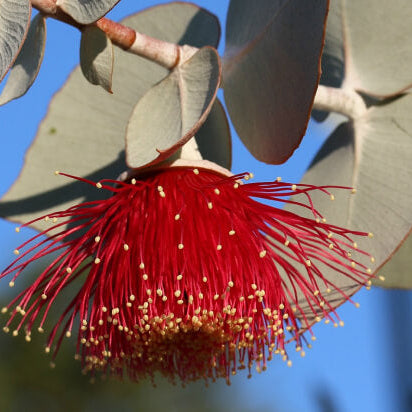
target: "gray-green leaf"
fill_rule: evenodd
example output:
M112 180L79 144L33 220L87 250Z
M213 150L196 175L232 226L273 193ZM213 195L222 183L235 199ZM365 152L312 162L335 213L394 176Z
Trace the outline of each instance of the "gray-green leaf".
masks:
M0 81L2 80L16 58L22 46L29 27L31 11L31 4L29 0L0 0L0 76Z
M26 39L20 52L11 70L5 86L0 96L0 106L25 94L31 86L36 78L42 62L44 53L46 38L46 24L45 19L41 14L37 14L32 21Z
M57 0L56 4L63 10L73 18L73 19L82 24L88 24L92 23L96 21L109 12L120 0Z
M112 94L113 56L113 49L112 42L104 32L95 26L87 26L82 32L80 48L80 65L84 76L92 85L99 85Z
M315 195L313 201L330 222L354 229L373 233L375 238L357 241L359 247L371 253L375 260L374 268L378 268L388 260L412 228L412 95L409 94L387 104L370 108L365 115L352 123L348 122L340 125L327 141L315 159L311 167L304 177L304 182L319 185L335 184L356 187L357 193L351 196L340 190L335 191L335 202L331 202L327 196ZM388 281L392 282L388 273ZM335 276L331 271L330 276Z
M390 96L412 87L412 45L410 40L412 36L412 2L408 0L398 0L395 4L384 0L369 0L355 1L331 0L331 7L322 66L323 70L322 83L328 85L328 79L334 78L342 80L343 73L340 68L345 65L344 83L345 87L349 87L376 96Z
M322 49L325 23L328 6L328 0L314 0L310 1L288 0L277 1L269 0L262 0L256 3L248 0L232 0L229 7L226 34L226 46L223 71L223 85L226 104L233 124L238 134L250 152L258 159L264 162L278 164L287 160L299 144L305 132L320 74L320 57Z
M149 90L139 101L134 109L129 121L126 137L126 156L127 164L133 168L141 167L160 162L170 156L193 136L204 122L214 102L221 79L221 71L219 57L215 49L211 47L204 47L197 52L188 60L174 69L167 78Z
M412 289L412 237L410 234L409 236L395 253L393 257L379 270L377 279L374 279L373 283L377 286L388 288ZM384 276L384 280L380 280L380 276Z
M115 178L126 169L124 150L124 137L127 123L134 106L150 87L162 80L168 74L167 70L152 62L115 48L115 57L113 82L114 94L109 94L102 89L90 85L84 78L79 68L75 69L64 86L54 97L49 107L49 111L40 126L36 137L26 156L26 161L18 179L0 202L0 215L14 221L23 222L48 213L53 210L66 208L85 199L90 200L101 197L104 193L86 184L54 176L54 170L58 170L97 181L103 178ZM207 12L191 4L183 3L173 3L152 8L125 19L123 23L136 30L138 29L151 36L179 44L190 44L197 47L208 45L216 46L219 39L219 25L217 19ZM39 222L32 226L40 230L48 225L44 222Z

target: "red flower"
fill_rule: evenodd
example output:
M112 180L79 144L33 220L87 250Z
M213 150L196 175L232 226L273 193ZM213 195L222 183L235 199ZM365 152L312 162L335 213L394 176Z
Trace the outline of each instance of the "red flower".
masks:
M105 180L97 184L81 179L114 194L106 200L83 203L45 217L55 224L41 234L49 235L44 241L38 235L18 248L20 255L0 276L13 275L11 286L28 265L39 258L52 254L52 261L31 286L18 295L3 311L12 310L5 331L15 324L15 336L23 327L28 341L35 324L41 332L50 308L61 291L77 278L83 278L82 286L49 334L46 351L53 349L55 357L64 336L77 335L77 353L86 371L120 375L124 373L136 381L160 372L171 379L179 378L184 382L199 379L229 378L238 369L255 367L264 370L273 353L280 353L286 361L285 342L293 338L301 348L304 329L311 333L311 324L323 317L339 321L327 292L349 299L346 293L322 274L320 267L331 266L343 277L348 277L356 284L365 285L371 276L369 269L349 257L354 245L351 235L367 237L367 233L355 232L325 223L312 205L310 191L320 190L329 195L328 188L284 183L278 180L270 183L242 183L253 176L246 173L230 177L214 170L172 167L151 172L126 182ZM296 204L313 211L313 220L271 205L275 201ZM295 195L304 195L308 204L288 199Z

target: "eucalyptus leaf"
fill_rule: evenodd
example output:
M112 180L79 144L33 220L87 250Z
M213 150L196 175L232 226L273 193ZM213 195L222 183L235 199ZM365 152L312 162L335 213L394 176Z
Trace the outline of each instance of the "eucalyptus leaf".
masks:
M104 89L110 93L112 93L113 59L113 46L111 41L103 31L94 26L88 26L82 32L80 48L80 65L84 76L92 85L100 85Z
M410 234L405 241L395 253L393 257L379 270L377 278L373 281L374 285L389 288L412 289L412 237ZM383 276L382 280L379 278Z
M46 39L46 24L45 19L41 14L37 14L32 21L26 39L20 52L11 70L5 86L0 96L0 106L25 94L31 86L36 78L40 68L43 59Z
M412 36L412 2L408 0L399 0L395 3L382 0L365 0L359 1L331 0L331 8L328 20L328 27L322 64L323 74L321 84L334 86L342 80L343 74L341 67L345 66L344 81L344 87L352 88L374 96L386 97L398 94L412 86L412 45L410 40Z
M0 76L0 81L2 80L13 63L17 56L22 46L28 31L29 27L31 12L31 4L29 0L0 0Z
M146 166L163 161L194 136L206 119L214 102L221 79L221 71L219 57L216 50L211 47L204 47L198 51L188 60L174 69L169 76L153 87L141 98L135 107L129 121L126 136L126 158L128 166L135 168Z
M374 233L373 239L356 239L359 248L368 251L375 259L372 269L377 270L390 258L411 230L412 221L412 164L410 160L412 156L412 95L407 94L384 105L371 107L363 117L340 125L326 142L303 179L305 183L320 185L339 185L355 187L358 193L350 195L343 190L334 191L335 201L331 202L327 196L320 194L313 195L314 203L330 222L353 229ZM348 294L352 294L358 287L331 271L327 276L338 283L343 280L343 285ZM395 282L388 273L388 283L394 287Z
M328 0L301 1L297 0L262 0L256 3L246 0L232 0L229 7L226 31L226 45L223 70L223 86L227 108L233 124L238 134L250 152L258 159L267 163L284 163L298 146L305 132L320 74L320 59L323 43L325 21L328 8Z
M115 67L113 79L113 87L116 93L110 94L89 84L84 78L79 67L75 69L64 86L54 97L49 107L49 111L40 126L36 137L26 156L26 162L17 180L0 202L0 215L14 221L24 222L48 213L53 210L66 208L85 199L90 200L102 197L105 193L83 183L54 175L54 170L58 170L97 181L103 178L115 178L126 169L124 150L124 136L128 120L135 104L152 86L162 80L168 73L167 69L142 58L115 48ZM141 30L148 35L179 44L190 44L197 47L208 45L216 46L219 38L219 26L215 17L204 10L188 3L173 3L154 7L125 19L123 23L132 28ZM32 226L38 229L47 227L47 223L39 222Z
M89 24L95 22L109 12L120 0L57 0L56 4L63 10L73 18L73 19L82 24Z

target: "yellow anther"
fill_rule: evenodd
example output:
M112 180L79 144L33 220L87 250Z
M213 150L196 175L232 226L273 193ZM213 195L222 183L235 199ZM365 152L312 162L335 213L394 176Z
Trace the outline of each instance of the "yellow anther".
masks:
M286 307L284 305L282 302L279 306L279 309L282 310Z
M358 248L358 244L355 242L354 241L353 246L356 250Z
M301 351L300 353L301 357L305 357L306 354L305 351Z
M157 293L158 296L162 296L163 295L163 291L161 289L157 289L156 293Z
M235 183L233 187L236 189L240 186L239 185L238 183Z
M71 272L72 274L72 269L69 267L67 267L66 270L66 272L70 274Z
M287 239L284 243L285 246L287 247L289 245L290 241L288 240Z
M330 200L333 200L331 201L335 200L335 198L333 194L330 195Z
M60 173L60 172L56 170L54 173L55 175L59 175Z
M163 187L159 185L157 188L158 191L161 192L163 191Z
M9 283L9 287L14 287L15 284L14 281L10 281Z
M180 280L184 277L182 276L184 275L180 274L177 276L177 280Z
M361 305L357 302L354 304L356 308L359 308L360 306Z
M266 250L261 250L263 251L260 251L259 255L262 259L263 258L266 256L267 252Z
M295 185L294 183L291 187L292 191L296 191L297 187L296 183Z
M16 255L20 255L18 254L20 253L18 249L16 249L12 252Z
M181 250L184 248L184 245L181 243L178 244L178 249Z
M330 247L328 248L332 250L334 247L334 246L331 242L328 247Z
M18 332L19 334L18 330L14 330L12 333L12 334L14 337L18 336Z
M159 192L160 197L165 198L166 195L164 191L160 191L162 192Z
M202 280L205 284L207 281L207 277L205 276L203 276Z
M354 194L357 192L356 188L352 188L351 193Z
M183 304L183 300L179 300L178 299L177 304L182 305Z
M94 239L94 240L97 244L101 239L101 237L100 236L96 236Z
M373 233L369 232L368 235L369 238L372 238L374 236Z
M135 301L135 294L134 296L133 294L129 296L129 300L132 302Z
M194 170L193 168L193 172L195 175L199 175L199 171L196 167Z
M215 300L217 300L219 298L219 294L215 294L213 298Z
M234 282L233 281L229 281L228 284L228 285L231 289L234 285Z
M344 326L344 322L342 321L340 321L339 324L342 328Z
M279 175L276 179L277 182L281 182L282 179Z
M229 233L230 236L232 236L236 233L235 230L230 230Z
M69 338L71 337L71 332L69 331L66 332L66 337Z
M333 237L333 233L331 232L329 232L327 237L329 238L329 239Z
M4 328L3 326L3 330L5 333L9 333L10 329L6 326Z
M103 188L102 187L102 185L99 181L97 184L96 182L96 187L99 189Z
M372 255L370 258L371 263L374 263L375 261L375 259Z
M253 283L252 285L251 283L251 287L254 291L255 290L257 289L257 285Z
M290 367L292 366L292 361L290 360L287 361L287 366Z
M131 184L134 185L136 184L136 179L134 178L131 179Z
M180 219L180 214L176 214L174 218L176 221Z
M307 261L305 262L308 267L312 266L311 265L311 261L308 259L309 260L305 260Z
M316 290L313 292L314 296L315 296L319 295L320 291L318 290Z
M16 227L15 230L18 234L20 231L20 227Z
M317 340L316 339L316 338L313 334L311 337L312 342L313 341Z
M284 321L285 320L288 319L289 316L286 312L283 316Z
M124 244L123 247L124 250L127 251L129 250L129 248L128 244Z
M25 340L28 342L32 341L31 340L31 336L27 334L25 337Z
M49 353L50 351L50 347L46 346L48 347L45 347L45 353Z
M151 289L147 289L146 292L149 297L152 293L152 290Z
M174 294L177 298L180 297L181 293L181 291L180 290L176 290L174 293Z
M378 276L379 280L384 281L385 281L385 277L383 276Z
M351 264L352 268L355 268L356 266L356 262L352 261Z
M145 266L143 262L141 263L140 263L139 267L140 269L144 269Z
M144 281L148 280L148 275L147 274L143 274L142 276L143 280L146 280Z
M213 207L213 206L212 202L208 202L208 204L207 204L209 209L212 209Z
M40 333L44 333L44 329L42 327L38 327L38 332Z
M103 313L106 313L108 311L107 307L104 306L101 308Z
M220 190L217 188L215 188L214 191L215 194L218 195L220 194Z
M3 307L1 310L2 315L3 314L7 313L8 309L7 307Z
M41 296L42 299L45 300L47 299L47 295L43 293Z
M101 261L101 259L99 258L95 258L94 262L95 264L99 264Z
M166 302L167 301L167 297L165 296L163 296L162 299L163 302Z

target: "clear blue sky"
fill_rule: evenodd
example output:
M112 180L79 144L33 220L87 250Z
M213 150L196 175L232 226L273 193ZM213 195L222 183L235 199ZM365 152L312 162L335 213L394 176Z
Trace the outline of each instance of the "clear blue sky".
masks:
M372 411L381 412L401 410L398 393L401 385L396 376L397 361L402 367L402 338L411 341L410 324L404 324L401 332L396 329L402 321L399 317L403 314L405 320L411 314L409 294L404 292L387 292L377 289L369 292L361 291L355 299L361 304L360 310L347 303L338 312L346 324L342 329L320 324L314 327L317 340L304 359L295 356L293 368L287 368L285 364L276 358L270 363L267 371L248 380L245 375L238 375L224 393L228 397L235 397L251 411L320 411L317 397L325 390L332 399L337 411ZM39 123L46 113L48 104L52 96L61 86L74 66L78 64L79 32L56 21L48 21L48 36L45 59L36 83L25 97L0 108L0 119L3 149L0 153L0 195L5 192L17 176L21 168L25 152L34 136ZM249 155L232 130L234 143L233 172L253 171L259 180L271 180L280 175L286 180L298 181L327 133L327 127L310 123L309 133L291 160L279 167L262 165ZM4 267L10 260L17 240L11 223L0 221L0 247L3 252L0 257L0 266ZM109 15L116 20L141 9L164 2L143 0L123 0ZM220 18L223 30L228 0L201 0L198 4L212 11ZM400 315L394 315L391 309L395 305L399 308ZM224 35L219 50L223 53ZM10 339L6 335L0 339Z

